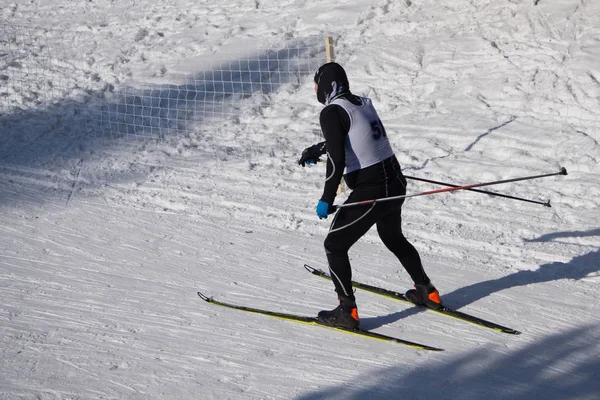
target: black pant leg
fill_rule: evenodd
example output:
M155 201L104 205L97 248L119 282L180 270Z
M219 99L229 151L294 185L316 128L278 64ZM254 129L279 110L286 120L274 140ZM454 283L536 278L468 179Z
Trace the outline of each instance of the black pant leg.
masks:
M386 213L377 223L377 228L379 236L388 249L395 255L412 279L415 284L428 284L430 281L424 270L419 254L415 247L410 243L402 233L401 224L401 204L396 207L392 208L390 212Z
M324 245L329 266L337 294L348 298L354 300L354 295L351 282L352 278L351 266L349 261L348 252L352 245L365 234L377 222L378 214L374 206L361 206L342 208L337 212L331 225L330 230L325 240Z

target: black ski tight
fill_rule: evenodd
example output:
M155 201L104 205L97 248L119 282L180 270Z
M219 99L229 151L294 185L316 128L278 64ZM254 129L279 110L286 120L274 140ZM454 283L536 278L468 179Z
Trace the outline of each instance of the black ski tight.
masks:
M378 233L385 246L395 255L416 284L425 284L430 282L424 270L417 250L403 235L401 227L401 208L403 200L392 201L351 207L341 208L336 214L324 243L326 253L335 288L338 295L354 300L354 296L351 283L352 275L348 252L352 245L368 232L371 227L376 224ZM351 195L347 202L354 202Z

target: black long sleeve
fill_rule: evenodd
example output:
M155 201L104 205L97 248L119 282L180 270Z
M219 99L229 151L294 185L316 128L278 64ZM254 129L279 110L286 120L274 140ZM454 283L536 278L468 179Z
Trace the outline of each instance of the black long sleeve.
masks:
M325 107L320 114L320 121L321 129L326 140L327 157L326 175L326 179L321 200L326 202L331 205L336 197L337 189L342 179L345 167L345 142L350 126L350 119L347 113L342 107L333 104Z

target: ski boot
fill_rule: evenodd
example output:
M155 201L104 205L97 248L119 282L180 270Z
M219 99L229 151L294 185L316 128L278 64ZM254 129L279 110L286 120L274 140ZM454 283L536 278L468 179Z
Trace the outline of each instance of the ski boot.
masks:
M434 286L430 283L426 284L416 284L415 289L411 289L407 291L405 295L408 300L416 304L425 306L432 309L437 310L443 307L439 293Z
M338 307L330 311L320 311L317 317L320 322L325 325L349 330L353 330L357 328L359 324L359 318L357 308L355 301L348 298L340 298Z

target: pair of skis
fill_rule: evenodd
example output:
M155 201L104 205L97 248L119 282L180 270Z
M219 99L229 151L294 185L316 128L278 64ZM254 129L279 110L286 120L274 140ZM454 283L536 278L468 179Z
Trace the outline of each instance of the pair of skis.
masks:
M232 309L269 316L275 318L313 325L319 325L328 328L344 332L369 338L393 343L397 343L423 350L438 351L443 351L443 349L390 336L359 328L352 330L328 326L323 324L315 317L277 312L218 301L199 292L198 293L199 297L209 303ZM432 311L486 328L494 330L499 332L511 334L520 334L519 331L452 309L445 306L437 310L426 308ZM414 305L401 293L395 292L387 289L353 281L353 287L396 300L408 303ZM331 276L326 272L306 264L303 266L312 274L322 278L331 280Z

